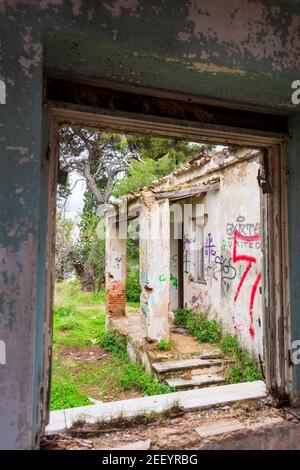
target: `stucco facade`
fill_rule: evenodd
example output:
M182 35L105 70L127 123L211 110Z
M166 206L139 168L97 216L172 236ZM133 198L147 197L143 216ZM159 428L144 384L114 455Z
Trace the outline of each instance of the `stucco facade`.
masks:
M49 158L51 105L44 100L44 78L56 74L83 82L106 81L106 86L114 85L145 90L151 96L174 93L184 100L198 99L204 103L208 100L231 109L279 112L289 117L291 139L288 145L289 264L286 277L291 291L290 309L286 311L290 324L290 332L286 339L288 349L300 336L300 247L299 242L300 220L299 206L300 190L300 107L291 103L291 81L299 80L300 50L300 0L183 0L110 0L103 2L92 0L8 0L0 3L0 78L5 84L6 96L0 100L0 150L1 154L0 191L1 224L0 233L1 292L0 297L0 341L5 342L6 364L0 364L0 448L36 448L45 420L45 402L40 398L47 394L46 339L48 329L46 306L47 238L52 215L48 212L50 190L49 175L52 162ZM290 396L300 403L300 364L291 365ZM239 117L227 124L234 126ZM219 123L211 116L211 125ZM101 112L90 105L90 111Z
M262 270L262 251L260 221L261 207L261 191L257 179L261 156L258 151L246 149L232 152L225 149L208 157L199 157L184 167L154 184L128 200L128 211L132 205L139 205L140 263L141 311L147 337L156 340L163 338L168 339L171 323L172 311L179 307L187 307L199 313L204 312L209 319L218 319L225 331L237 335L242 346L257 359L263 360ZM107 308L108 315L112 313L111 295L115 295L115 285L110 287L112 270L117 260L126 258L126 246L121 254L117 239L113 246L110 240L107 250L107 295L109 300ZM116 315L125 311L125 299L122 307L118 298L115 303ZM126 275L124 271L120 286L125 283ZM108 227L112 220L108 217Z

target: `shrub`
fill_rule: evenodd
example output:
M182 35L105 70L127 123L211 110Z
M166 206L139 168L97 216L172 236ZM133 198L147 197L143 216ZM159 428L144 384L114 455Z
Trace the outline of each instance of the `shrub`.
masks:
M228 369L225 379L227 383L249 382L261 379L261 375L253 358L243 350L239 343L237 338L231 334L227 333L223 337L220 345L220 349L226 354L236 359L238 363Z
M240 356L241 354L241 348L238 341L236 337L231 334L227 333L223 336L223 337L220 344L220 348L222 352L230 356Z
M257 368L256 364L253 359L249 356L248 356L245 362L245 370L244 374L245 378L245 381L250 382L254 381L259 380L261 379L261 375L258 369Z
M155 346L157 350L166 351L168 351L172 349L172 343L164 339L161 339Z
M100 338L99 343L101 347L115 355L120 357L121 356L127 355L126 342L123 338L118 337L111 333L104 333Z
M139 303L140 301L141 287L140 288L139 274L138 272L135 272L127 274L126 285L126 299L128 302L132 302Z
M187 322L187 326L192 335L200 342L213 343L217 343L220 341L222 333L220 325L216 320L208 320L202 312L200 315L196 314L190 315Z
M174 313L174 322L173 320L174 325L178 326L182 326L186 327L187 325L188 319L190 315L193 315L193 311L191 309L185 308L179 308L175 310L174 309L173 315Z
M230 366L225 375L225 381L227 384L240 383L244 381L244 374L242 368L240 364Z

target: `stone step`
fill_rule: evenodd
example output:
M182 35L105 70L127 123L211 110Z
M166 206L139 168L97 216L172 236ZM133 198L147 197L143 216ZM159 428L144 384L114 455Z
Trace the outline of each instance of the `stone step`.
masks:
M199 375L195 375L188 379L185 379L181 377L177 377L166 379L165 381L168 385L173 387L177 390L191 389L194 388L209 387L210 385L223 384L225 379L224 380L224 376L216 374L203 374Z
M215 349L209 350L207 350L200 354L200 358L203 359L221 359L224 357L224 353L218 348Z
M152 366L155 372L159 374L164 374L170 372L184 370L207 367L224 365L229 362L222 359L210 359L192 358L186 359L173 361L153 362Z

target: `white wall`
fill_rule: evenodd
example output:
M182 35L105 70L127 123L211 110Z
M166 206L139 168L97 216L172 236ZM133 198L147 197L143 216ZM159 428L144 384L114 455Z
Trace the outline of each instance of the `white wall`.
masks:
M262 256L260 240L256 241L255 236L260 237L260 191L257 181L257 175L259 164L258 159L242 162L213 174L220 176L220 189L216 191L208 191L204 197L197 202L204 202L205 219L204 234L204 270L205 274L204 283L193 280L195 272L195 255L192 249L193 243L185 243L185 249L184 256L188 258L188 268L184 275L184 299L186 304L193 309L205 312L210 319L216 318L221 321L225 330L237 334L243 346L256 356L260 354L263 358L262 334L263 336L261 283L260 276L262 265ZM235 260L234 253L234 229L251 238L245 241L236 236L237 244ZM186 239L191 238L189 225L186 221L184 230ZM251 322L251 299L253 299L253 322ZM245 274L248 266L249 272Z

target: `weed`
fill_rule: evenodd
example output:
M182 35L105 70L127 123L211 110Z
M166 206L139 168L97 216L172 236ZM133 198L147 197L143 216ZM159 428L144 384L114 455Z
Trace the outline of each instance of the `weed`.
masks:
M257 368L257 367L253 359L249 356L248 356L246 360L245 370L244 374L245 378L245 381L250 382L254 381L259 380L261 379L261 375Z
M55 374L52 380L51 389L51 410L54 410L66 408L71 408L75 407L88 405L92 404L86 394L82 392L78 386L74 382L71 375L68 372L60 370L58 374Z
M56 315L58 317L64 317L72 315L74 312L73 308L71 307L59 307L61 308L55 307L54 311L54 315Z
M227 384L240 383L244 381L244 374L242 368L240 364L239 364L229 367L225 375L225 381Z
M80 329L80 324L76 321L72 319L68 318L57 326L57 330L60 331L67 331L78 330L79 327Z
M141 390L144 395L155 395L160 394L169 393L174 391L173 387L160 383L153 378L153 377L146 373L144 371L139 365L135 363L129 362L127 366L123 370L121 377L121 385L124 390L130 390L134 389Z
M100 336L99 343L101 347L115 355L119 357L127 354L126 343L126 342L123 338L116 336L111 333L105 333Z
M164 339L162 339L156 344L155 348L160 351L169 351L171 350L173 346L171 342Z
M216 320L208 320L203 313L199 314L194 314L189 316L187 323L188 328L191 333L199 342L212 343L217 343L220 341L222 333L220 325Z
M179 308L173 311L174 317L173 323L177 326L182 326L186 327L187 325L188 320L191 315L193 315L193 311L191 309L185 308Z
M261 375L257 368L257 366L255 362L251 356L243 350L239 343L237 338L231 334L227 333L223 336L220 344L220 348L223 352L229 356L233 357L237 362L237 364L230 367L228 370L225 378L227 383L232 383L249 382L261 379Z
M223 335L223 337L220 344L220 348L222 352L230 356L237 356L237 357L241 356L241 348L238 341L236 337L231 334L227 333Z

